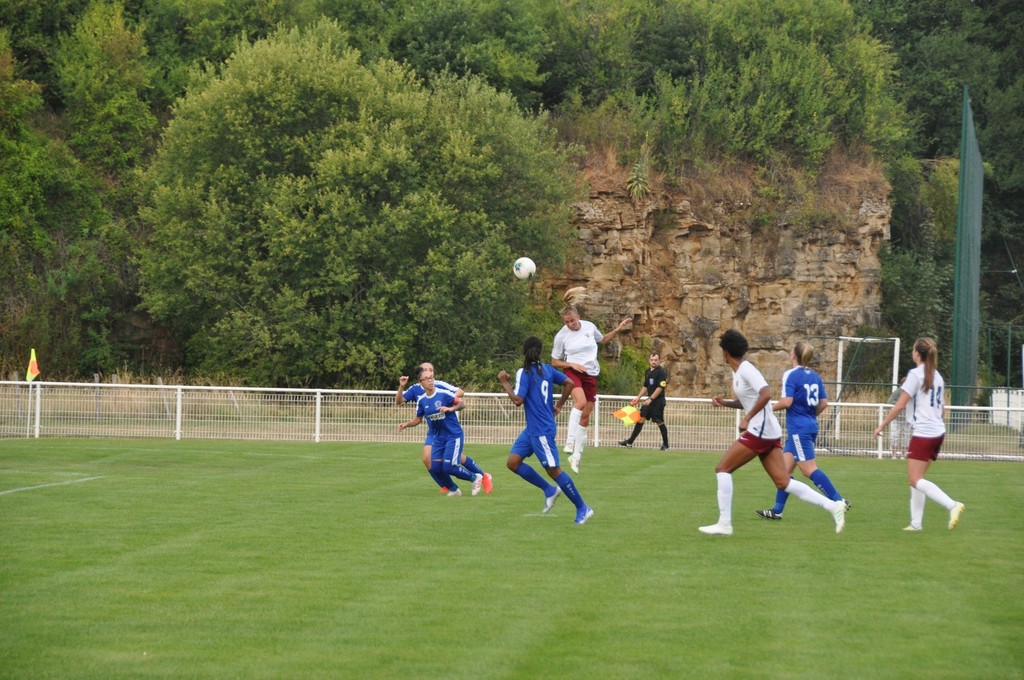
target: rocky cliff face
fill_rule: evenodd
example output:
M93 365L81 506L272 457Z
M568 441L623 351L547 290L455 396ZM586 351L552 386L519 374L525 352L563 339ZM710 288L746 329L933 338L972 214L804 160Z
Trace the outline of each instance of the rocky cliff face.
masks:
M685 195L661 194L637 203L622 187L593 185L588 200L574 206L582 257L568 270L565 278L549 281L553 297L572 286L585 285L589 291L583 314L605 331L627 316L633 316L632 329L618 336L624 344L639 345L646 337L667 363L671 376L669 396L731 395L730 371L722 360L717 338L725 329L736 328L745 334L752 348L748 357L761 369L777 396L780 375L789 367L788 353L798 339L810 338L824 363L816 367L827 382L834 374L835 342L823 338L855 334L859 325L879 325L881 295L879 247L889 236L890 210L886 190L853 197L842 219L822 217L822 223L786 224L784 218L762 226L757 206L745 201L709 203L698 213Z

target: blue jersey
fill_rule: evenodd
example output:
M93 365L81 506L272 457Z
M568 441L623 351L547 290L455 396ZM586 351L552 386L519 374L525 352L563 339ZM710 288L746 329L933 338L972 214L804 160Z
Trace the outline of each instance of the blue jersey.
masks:
M800 434L813 435L818 434L817 406L822 399L827 399L824 383L818 374L812 369L806 367L798 366L787 371L783 376L782 397L791 397L793 401L786 411L786 426L788 435Z
M416 416L424 418L427 424L430 436L434 442L445 441L454 437L464 437L463 431L455 412L440 412L441 407L449 407L454 404L456 398L454 392L435 388L434 394L429 396L424 393L417 398L417 407Z
M514 394L524 399L523 405L526 419L526 432L535 437L545 435L553 436L558 432L553 407L553 385L561 385L570 379L565 374L546 363L540 363L541 375L532 367L527 373L523 368L517 369Z

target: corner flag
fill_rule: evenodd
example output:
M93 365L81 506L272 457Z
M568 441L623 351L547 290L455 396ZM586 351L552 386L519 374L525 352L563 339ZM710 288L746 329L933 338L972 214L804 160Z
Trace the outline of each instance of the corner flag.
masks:
M33 347L31 350L30 358L27 370L26 381L29 382L33 381L40 373L36 356L35 350Z
M630 427L638 422L641 417L640 412L631 405L625 405L622 409L615 411L612 415L617 418L621 419L625 427Z

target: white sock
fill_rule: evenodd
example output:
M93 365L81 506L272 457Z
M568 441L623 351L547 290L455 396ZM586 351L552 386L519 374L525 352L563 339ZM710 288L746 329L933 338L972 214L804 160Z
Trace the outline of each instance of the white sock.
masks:
M567 440L566 441L567 444L574 441L576 436L583 410L573 407L570 414L568 426Z
M717 494L720 514L719 519L719 524L731 526L731 511L733 491L733 479L731 473L716 473L717 483Z
M832 513L834 506L834 502L822 494L816 492L804 483L791 478L785 490L786 492L791 494L804 501L823 508Z
M954 500L933 483L923 478L916 483L916 489L924 493L930 499L946 508L951 511L956 504Z
M910 525L915 528L921 528L923 524L923 516L926 500L926 495L915 487L911 487L910 504Z
M587 429L581 425L577 429L574 441L574 447L572 455L578 458L581 458L583 450L588 438Z

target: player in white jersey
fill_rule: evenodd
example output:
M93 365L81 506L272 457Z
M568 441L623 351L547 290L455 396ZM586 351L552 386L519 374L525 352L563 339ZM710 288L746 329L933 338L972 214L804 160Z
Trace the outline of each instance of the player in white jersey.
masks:
M907 449L908 481L911 488L910 509L911 521L904 531L921 531L923 527L923 517L926 499L931 499L949 510L948 528L952 530L958 525L965 507L963 503L954 500L935 484L923 478L932 461L937 459L945 435L944 414L944 381L937 369L937 349L935 341L930 338L920 338L914 342L912 355L917 367L911 370L901 387L902 393L896 403L875 430L874 435L879 436L890 423L906 408L911 409L908 418L912 428L912 435Z
M816 492L807 485L789 477L783 457L781 442L781 427L771 408L770 402L771 394L767 381L754 365L743 359L749 348L747 340L739 331L729 329L722 334L720 341L724 359L733 373L733 389L737 399L727 400L717 396L712 399L713 406L741 409L745 412L738 425L742 435L727 450L716 467L719 518L716 524L698 527L702 533L714 535L729 535L733 533L732 520L733 472L757 457L777 488L830 512L835 519L836 533L841 532L845 525L846 504L841 501L833 501Z
M571 469L578 474L583 450L587 439L587 426L596 401L596 379L600 372L598 357L599 346L607 343L631 322L630 318L623 319L610 333L602 334L592 322L582 320L575 306L567 306L560 312L565 323L553 340L551 365L566 374L575 385L572 394L574 406L570 414L565 452L570 453L569 461Z

